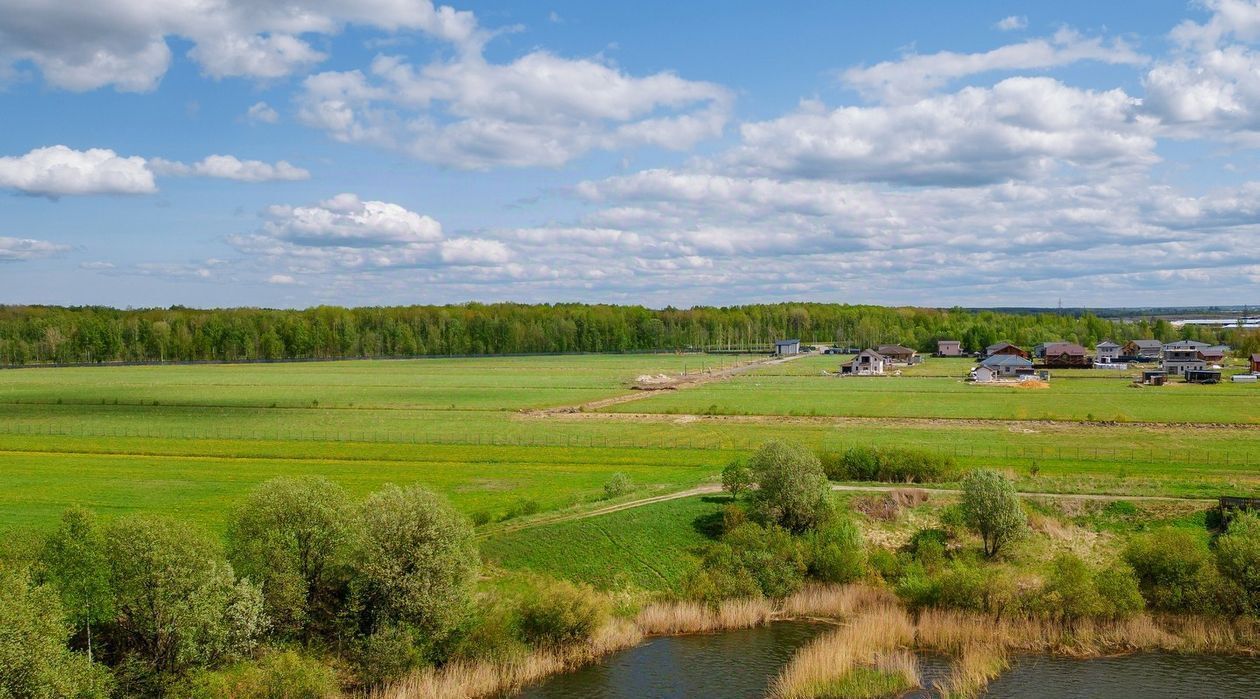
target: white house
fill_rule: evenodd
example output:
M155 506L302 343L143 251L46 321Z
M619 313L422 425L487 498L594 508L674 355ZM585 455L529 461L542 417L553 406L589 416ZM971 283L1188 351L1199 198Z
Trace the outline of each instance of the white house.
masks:
M988 357L980 363L980 367L986 368L994 372L998 376L1005 378L1034 374L1033 363L1029 360L1019 356L1002 354Z
M1095 362L1102 364L1111 363L1119 360L1122 346L1109 340L1105 340L1096 345L1095 350Z
M865 349L849 362L841 366L841 375L880 375L884 374L886 366L891 362L873 349Z
M1169 375L1184 375L1186 371L1200 371L1206 368L1206 362L1200 353L1200 348L1194 345L1199 343L1178 343L1165 345L1162 354L1162 368Z
M974 368L970 373L969 377L972 381L983 383L993 381L996 376L996 371L986 366L981 365Z

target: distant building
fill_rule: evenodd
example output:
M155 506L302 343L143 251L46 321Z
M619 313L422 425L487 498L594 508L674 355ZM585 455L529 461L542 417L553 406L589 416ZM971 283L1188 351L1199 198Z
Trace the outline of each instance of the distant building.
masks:
M1183 372L1186 383L1215 384L1220 382L1222 374L1221 370L1199 369L1188 369Z
M999 342L985 348L984 357L990 357L1000 355L1008 355L1021 357L1025 359L1029 358L1028 352L1008 342Z
M1163 370L1143 370L1139 381L1142 385L1159 386L1164 386L1167 375Z
M1208 362L1218 364L1224 362L1226 354L1229 352L1229 347L1222 345L1216 345L1203 348L1199 350L1201 356Z
M1250 367L1252 373L1260 373L1260 354L1252 354L1250 357Z
M879 345L875 351L889 361L899 363L904 363L908 364L913 363L917 354L915 350L899 345Z
M889 363L888 359L873 349L866 349L861 352L849 362L841 366L841 375L883 375L886 367Z
M1159 359L1162 351L1163 345L1159 340L1149 339L1129 340L1124 346L1122 350L1123 356L1138 361L1154 361Z
M1206 362L1199 353L1199 347L1171 344L1164 346L1162 353L1162 366L1165 372L1171 376L1183 375L1186 371L1197 371L1206 369Z
M984 365L980 365L971 370L969 377L971 380L980 383L984 383L992 381L997 377L997 371Z
M1030 376L1034 374L1033 363L1027 358L1015 355L1005 354L998 354L986 358L980 362L980 366L991 370L998 376L1005 378L1009 377Z
M1120 345L1109 340L1105 340L1095 345L1095 361L1099 363L1110 363L1118 361L1122 347Z
M938 340L938 348L936 353L938 357L956 357L962 355L962 347L960 341L952 340Z
M783 339L775 342L775 349L774 354L780 356L795 355L800 353L800 339Z
M1076 343L1064 342L1045 343L1040 356L1044 358L1045 366L1053 368L1087 367L1090 363L1086 348Z

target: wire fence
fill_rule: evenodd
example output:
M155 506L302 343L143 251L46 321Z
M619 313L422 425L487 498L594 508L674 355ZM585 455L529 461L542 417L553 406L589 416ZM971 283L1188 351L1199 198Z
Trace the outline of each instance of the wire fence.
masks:
M358 429L245 429L233 427L191 428L143 426L113 427L78 425L0 424L0 435L35 437L62 437L79 438L331 443L398 445L436 445L610 449L653 449L751 452L765 442L767 435L696 434L690 435L637 435L625 432L613 433L534 431L526 433L420 429L413 431ZM1144 448L1071 445L1008 445L977 443L951 444L889 440L878 445L914 448L952 456L960 461L1011 462L1071 461L1080 462L1166 464L1194 467L1247 467L1260 465L1260 450L1170 448L1153 445ZM870 446L870 442L860 442L824 435L819 446L826 450L841 451L857 446Z

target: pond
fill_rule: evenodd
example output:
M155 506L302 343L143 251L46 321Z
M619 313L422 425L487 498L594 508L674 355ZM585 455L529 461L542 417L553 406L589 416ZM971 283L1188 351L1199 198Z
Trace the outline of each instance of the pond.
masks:
M770 682L797 649L831 626L801 622L783 622L764 627L711 634L656 638L571 673L552 677L519 693L524 699L662 698L750 699L764 697ZM1149 653L1085 661L1037 656L1020 657L1009 672L991 683L985 697L1011 699L1059 698L1064 699L1180 699L1184 697L1245 698L1260 697L1260 658L1178 655ZM945 658L926 656L921 659L925 685L948 671ZM927 697L931 693L923 691L912 696Z

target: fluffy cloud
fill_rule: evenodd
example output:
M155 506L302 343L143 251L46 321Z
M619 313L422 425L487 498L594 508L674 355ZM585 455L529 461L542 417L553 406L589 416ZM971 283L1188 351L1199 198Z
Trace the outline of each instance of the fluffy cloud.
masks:
M710 83L686 80L668 72L638 78L597 60L563 58L538 50L505 64L490 63L480 52L469 51L457 59L417 66L396 57L378 56L367 71L329 72L307 77L299 103L299 119L342 141L401 147L418 159L460 168L479 169L497 166L558 166L591 150L646 145L683 150L703 139L720 135L726 122L732 95L724 88Z
M62 145L33 149L25 155L0 157L0 187L15 189L24 193L52 197L68 195L111 194L145 194L157 191L153 173L149 170L145 158L121 156L109 149L75 150Z
M253 234L229 236L229 243L248 255L271 264L286 264L288 270L279 277L291 277L297 273L323 273L343 271L367 272L394 268L491 267L509 264L512 252L502 242L478 238L446 237L438 221L394 203L362 199L353 193L344 193L310 206L277 205L268 208L263 226Z
M246 120L252 123L259 123L274 124L279 121L279 113L266 102L260 101L251 106L247 111L246 116Z
M22 261L51 257L70 250L69 246L62 245L40 240L5 237L0 236L0 263Z
M234 180L244 182L288 181L308 180L311 173L282 160L272 164L256 160L242 160L230 155L211 155L198 162L189 164L161 159L151 159L148 166L157 174L171 176L198 176Z
M947 51L924 55L912 54L895 61L886 61L867 67L855 67L842 72L843 81L866 95L891 102L911 101L963 77L990 72L1054 68L1082 61L1095 61L1112 64L1137 65L1149 60L1120 40L1105 43L1100 37L1086 38L1065 27L1048 39L1033 39L980 53L958 53Z
M961 185L1043 176L1063 164L1085 167L1124 167L1155 162L1153 127L1137 114L1138 101L1118 89L1100 92L1069 87L1051 78L1007 78L991 88L969 87L953 94L931 97L906 105L828 108L809 102L796 112L774 120L744 124L741 128L743 142L733 155L734 163L751 172L793 177Z
M435 6L428 0L321 0L304 4L234 0L99 0L89 3L67 3L50 0L0 0L0 64L29 61L38 66L48 83L68 90L88 90L111 85L122 92L154 90L171 63L168 37L179 37L194 44L188 53L207 75L217 78L236 76L273 79L322 61L326 56L311 46L304 35L333 35L350 23L388 31L419 30L465 49L477 49L486 38L471 13Z
M1025 29L1028 25L1028 20L1026 16L1018 16L1012 15L999 20L994 26L1001 31L1012 31Z

